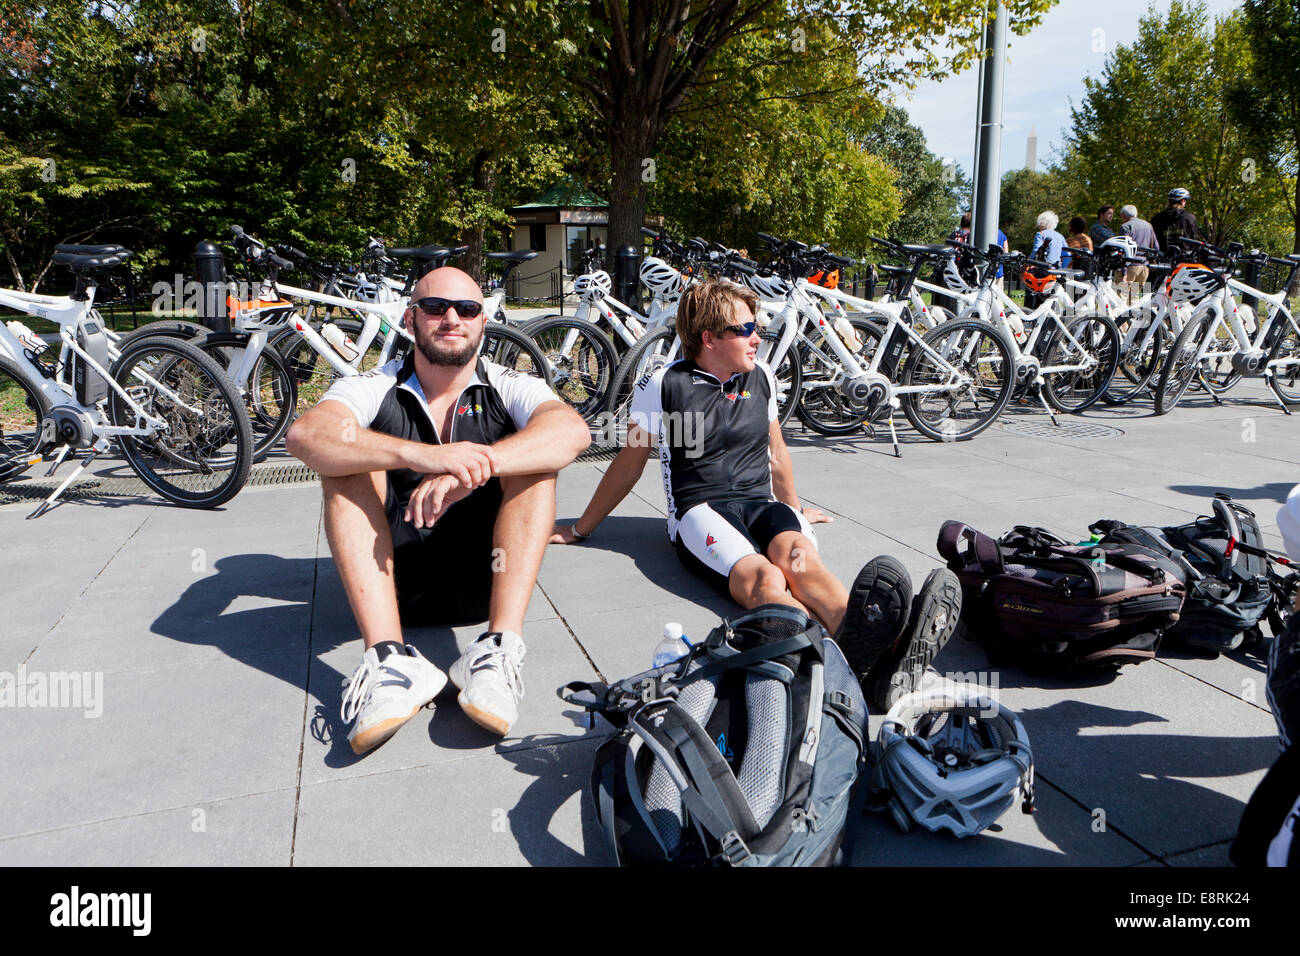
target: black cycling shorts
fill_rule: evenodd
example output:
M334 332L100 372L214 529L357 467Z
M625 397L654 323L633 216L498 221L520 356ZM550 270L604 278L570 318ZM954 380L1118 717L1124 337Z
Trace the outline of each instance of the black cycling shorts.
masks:
M816 545L816 539L811 527L801 513L782 501L743 499L705 502L692 507L681 517L673 544L683 565L712 584L725 595L729 595L728 581L731 570L740 559L752 554L766 554L766 549L777 535L786 531L800 531Z
M500 480L494 478L448 509L432 528L417 529L403 518L404 503L397 497L390 482L384 503L393 540L395 579L401 622L415 626L452 626L477 623L487 620L493 580L493 534L502 499Z

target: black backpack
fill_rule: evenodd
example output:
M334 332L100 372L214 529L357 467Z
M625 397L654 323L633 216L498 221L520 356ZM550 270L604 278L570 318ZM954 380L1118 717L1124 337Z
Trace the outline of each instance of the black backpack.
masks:
M1263 637L1258 622L1273 609L1275 584L1255 514L1221 492L1212 500L1212 514L1183 525L1168 527L1139 527L1105 519L1092 524L1089 530L1102 535L1101 544L1112 542L1130 543L1153 549L1176 561L1187 570L1187 596L1178 625L1167 632L1170 640L1193 649L1217 653L1230 651Z
M610 684L575 682L560 688L560 698L605 716L620 732L597 750L591 781L592 802L612 861L619 865L827 866L837 860L852 789L866 748L867 709L860 687L842 652L820 625L795 608L767 604L726 620L677 662Z

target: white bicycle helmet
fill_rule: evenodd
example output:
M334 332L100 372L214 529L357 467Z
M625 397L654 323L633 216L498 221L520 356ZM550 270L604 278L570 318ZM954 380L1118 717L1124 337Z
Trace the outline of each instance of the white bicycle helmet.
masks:
M1281 533L1288 556L1295 561L1300 561L1300 484L1296 484L1289 493L1286 502L1277 514L1276 522Z
M741 282L755 292L761 299L773 301L785 301L789 284L777 274L765 275L756 274L741 276Z
M1022 810L1031 814L1034 802L1032 753L1023 725L1015 713L998 703L988 690L944 680L904 696L892 706L879 731L871 787L878 809L887 808L903 832L916 823L933 832L944 828L960 838L976 834L993 824L1014 802L1018 792L1023 795Z
M980 277L977 269L973 261L973 257L967 250L958 250L957 254L948 258L943 269L943 276L944 284L951 290L966 294L973 294L978 291Z
M574 279L574 292L579 295L598 294L602 295L610 293L612 286L611 276L605 270L599 270L581 275Z
M654 256L646 256L640 268L640 281L653 296L664 298L674 296L680 293L684 285L684 281L680 272L667 262Z
M1203 265L1191 263L1178 265L1167 281L1167 291L1171 300L1176 303L1196 303L1218 289L1224 284L1224 280L1217 272Z
M1125 255L1131 258L1138 258L1137 242L1130 236L1123 234L1119 234L1109 238L1102 242L1099 248L1103 249L1110 248L1120 250Z

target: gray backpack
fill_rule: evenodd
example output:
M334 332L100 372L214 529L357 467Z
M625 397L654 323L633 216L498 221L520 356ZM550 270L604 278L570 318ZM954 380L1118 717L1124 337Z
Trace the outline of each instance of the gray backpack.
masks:
M795 608L766 604L725 621L680 660L609 685L576 682L559 689L560 698L605 716L620 732L598 749L591 779L591 797L611 861L623 865L813 866L836 863L852 788L863 760L868 708L843 653L820 625Z

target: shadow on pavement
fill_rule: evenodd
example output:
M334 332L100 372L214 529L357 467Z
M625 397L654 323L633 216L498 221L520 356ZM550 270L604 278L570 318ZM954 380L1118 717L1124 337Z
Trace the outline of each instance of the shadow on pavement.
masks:
M1275 482L1248 488L1247 487L1235 488L1223 486L1201 485L1170 485L1169 490L1201 499L1211 498L1218 492L1225 492L1235 499L1252 500L1271 500L1280 504L1285 503L1288 494L1295 483ZM1263 515L1266 520L1271 519L1273 515ZM1202 510L1209 511L1208 507L1203 503ZM1296 481L1300 481L1299 475Z

